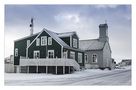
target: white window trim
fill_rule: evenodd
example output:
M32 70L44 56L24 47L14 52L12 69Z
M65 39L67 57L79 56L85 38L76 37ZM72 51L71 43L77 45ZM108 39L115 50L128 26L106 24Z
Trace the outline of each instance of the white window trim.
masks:
M83 57L82 53L78 53L78 63L82 63L83 61L82 57L83 59ZM79 60L80 58L81 60Z
M48 45L52 45L52 37L48 37Z
M36 41L36 46L40 46L40 38L37 38Z
M47 36L41 36L41 46L46 46L47 45ZM43 41L45 42L43 43ZM45 41L44 41L45 40Z
M98 61L98 55L96 54L92 54L92 63L97 63ZM93 62L93 56L96 55L96 60L97 61Z
M75 59L75 52L74 51L70 51L70 57L71 59L71 54L74 54L74 58L72 59Z
M48 50L48 59L49 57L49 52L53 52L53 59L54 57L54 50Z
M30 40L27 40L27 48L30 44Z
M36 59L40 58L40 51L38 50L34 50L33 55L34 60L35 59ZM35 56L36 54L34 53L39 53L39 57L37 58L38 57L35 58Z
M15 48L15 57L18 57L18 48Z

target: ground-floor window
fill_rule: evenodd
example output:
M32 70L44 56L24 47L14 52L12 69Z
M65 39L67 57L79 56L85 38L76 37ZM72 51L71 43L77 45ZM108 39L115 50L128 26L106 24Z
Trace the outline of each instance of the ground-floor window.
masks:
M41 51L38 50L34 51L34 55L32 56L36 59L40 58L40 52Z
M71 51L70 52L70 57L71 59L75 59L75 52Z
M82 63L82 53L78 53L78 63Z
M98 55L94 54L92 56L92 61L93 63L97 63L97 56Z
M54 50L48 50L48 58L54 58Z
M85 54L85 63L88 63L88 56L89 55Z
M15 48L15 57L19 56L18 55L18 48Z

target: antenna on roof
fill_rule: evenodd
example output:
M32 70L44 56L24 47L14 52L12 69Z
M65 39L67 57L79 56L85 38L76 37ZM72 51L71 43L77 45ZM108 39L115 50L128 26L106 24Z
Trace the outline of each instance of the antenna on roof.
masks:
M31 18L30 30L30 35L33 35L33 29L34 25L33 20L35 19Z

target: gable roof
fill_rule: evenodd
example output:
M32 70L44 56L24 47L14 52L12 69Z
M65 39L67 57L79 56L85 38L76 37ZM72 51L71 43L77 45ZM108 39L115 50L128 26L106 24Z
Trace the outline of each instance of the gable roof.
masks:
M79 48L82 50L102 50L104 47L106 42L103 42L98 39L92 39L88 40L80 40L79 43Z
M48 33L52 38L62 46L65 48L79 51L83 51L82 50L73 48L68 45L61 39L57 36L57 33L50 31L44 28L39 34L38 32L38 35L36 37L30 44L27 48L28 49L34 42L44 31Z
M19 39L13 41L15 42L26 39L30 37L38 35L40 32L36 33L32 35L27 36Z
M84 52L82 50L73 48L68 45L60 38L59 38L57 33L50 31L46 29L44 30L55 40L62 46L65 48L75 50Z

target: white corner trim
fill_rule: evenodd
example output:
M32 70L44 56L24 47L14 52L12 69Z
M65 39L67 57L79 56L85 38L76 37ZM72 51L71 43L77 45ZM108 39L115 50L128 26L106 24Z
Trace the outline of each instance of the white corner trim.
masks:
M72 48L72 34L70 37L70 45Z

